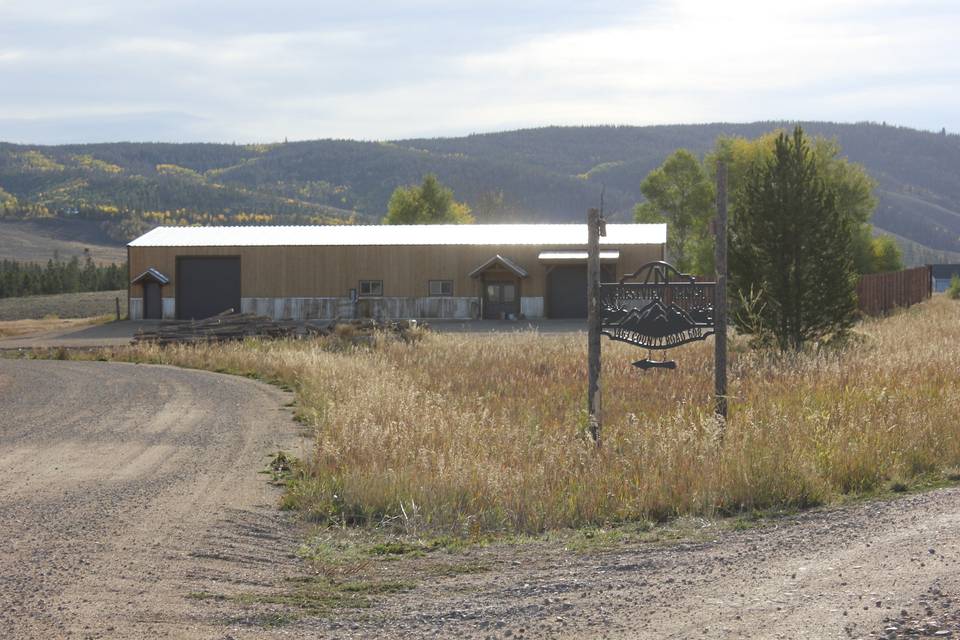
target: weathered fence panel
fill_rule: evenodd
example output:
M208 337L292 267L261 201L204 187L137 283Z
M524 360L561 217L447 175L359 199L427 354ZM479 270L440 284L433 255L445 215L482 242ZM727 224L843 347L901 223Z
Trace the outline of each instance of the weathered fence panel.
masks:
M861 277L856 287L860 310L863 314L873 316L885 314L897 307L905 308L930 298L932 291L932 275L930 266L923 266L895 272L868 274Z

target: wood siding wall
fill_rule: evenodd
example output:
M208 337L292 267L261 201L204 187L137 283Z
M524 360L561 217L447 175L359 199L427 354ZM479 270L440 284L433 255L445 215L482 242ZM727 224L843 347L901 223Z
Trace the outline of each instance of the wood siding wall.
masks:
M164 286L163 297L174 297L176 289L176 257L181 256L241 256L241 291L243 297L347 297L351 289L358 288L360 280L383 280L383 296L427 297L429 280L453 280L453 296L480 296L480 282L469 277L470 272L496 254L509 258L529 272L529 277L522 279L520 296L545 296L547 266L538 262L538 254L543 251L584 250L582 246L483 245L457 246L382 246L192 247L129 247L129 271L135 276L151 266L171 278L171 284ZM620 250L620 258L617 264L617 277L633 271L643 263L663 258L663 245L603 245L603 250Z
M900 271L866 275L862 276L857 285L857 295L861 312L871 316L882 315L897 307L905 308L930 298L932 293L932 275L929 265Z

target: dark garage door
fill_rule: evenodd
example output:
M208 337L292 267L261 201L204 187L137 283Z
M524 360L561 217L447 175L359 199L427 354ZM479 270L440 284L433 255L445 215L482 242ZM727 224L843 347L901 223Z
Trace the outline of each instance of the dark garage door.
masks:
M568 266L556 266L548 273L548 309L547 314L549 318L587 318L587 300L586 296L587 280L587 270L585 265L570 265Z
M547 278L547 317L560 319L581 318L587 318L587 269L585 264L555 266L549 272ZM616 267L612 264L602 264L601 269L601 279L605 282L613 281L616 276Z
M231 308L236 312L240 311L241 288L240 283L240 257L179 257L177 261L176 290L177 317L181 319L198 319L210 317Z

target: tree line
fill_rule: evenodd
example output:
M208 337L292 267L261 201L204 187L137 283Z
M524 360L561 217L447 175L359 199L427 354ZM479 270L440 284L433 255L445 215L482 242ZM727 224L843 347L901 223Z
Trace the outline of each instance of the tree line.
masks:
M0 262L0 298L33 295L85 292L124 289L127 285L127 263L104 265L97 265L88 255L82 262L76 255L68 260L62 260L58 256L45 263L20 262L6 259Z
M778 347L782 351L803 349L805 345L844 337L859 315L855 287L858 275L903 269L901 252L890 236L873 237L869 221L878 205L874 193L876 184L863 167L842 157L837 141L821 137L809 138L798 125L791 134L778 130L753 139L720 137L702 160L688 149L678 149L642 180L641 191L647 199L634 208L637 223L668 223L667 256L682 271L705 275L714 274L714 237L710 227L716 212L716 175L721 164L728 173L730 222L729 269L734 324L741 333L752 334L756 343ZM428 174L421 184L396 188L390 200L384 224L474 223L468 205L455 201L452 190L440 183L436 175Z
M714 237L709 226L715 215L715 177L721 164L729 176L729 268L732 320L739 332L752 335L755 342L797 352L807 345L844 337L858 316L855 287L858 275L904 268L900 251L890 236L872 237L869 221L876 208L875 183L863 167L842 157L836 141L820 137L809 138L798 125L791 134L781 130L753 139L721 137L702 160L687 149L678 149L644 179L640 187L647 200L634 209L637 222L669 222L667 251L680 270L704 274L714 274Z

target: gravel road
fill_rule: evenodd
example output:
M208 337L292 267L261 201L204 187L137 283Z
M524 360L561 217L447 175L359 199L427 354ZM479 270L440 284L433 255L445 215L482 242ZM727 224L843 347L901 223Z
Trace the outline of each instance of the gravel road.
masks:
M290 398L274 389L244 379L168 368L117 364L0 360L0 637L7 638L344 638L855 638L960 637L960 488L947 488L890 500L812 511L742 531L719 530L715 523L701 522L702 531L682 543L618 543L585 551L571 551L563 539L488 546L362 564L351 580L409 585L409 592L370 594L368 609L340 609L318 617L284 596L311 574L293 554L306 533L276 510L277 493L257 473L269 451L296 443L296 431L283 404Z
M395 575L419 575L422 581L416 590L382 607L376 617L352 630L347 619L326 628L348 637L581 638L772 638L793 639L945 637L960 638L960 489L948 488L891 500L816 511L777 520L763 528L710 533L716 525L703 521L707 541L658 544L629 544L606 550L578 554L547 543L480 549L453 559L462 565L486 566L489 571L431 580L431 565L452 560L431 556L396 564Z
M290 556L302 537L276 509L279 492L256 473L265 466L268 452L297 445L296 426L284 405L292 398L276 389L237 377L163 367L94 362L0 360L0 638L110 637L115 638L222 638L230 620L208 613L209 604L186 597L192 593L271 583L275 571L296 570L297 561Z

